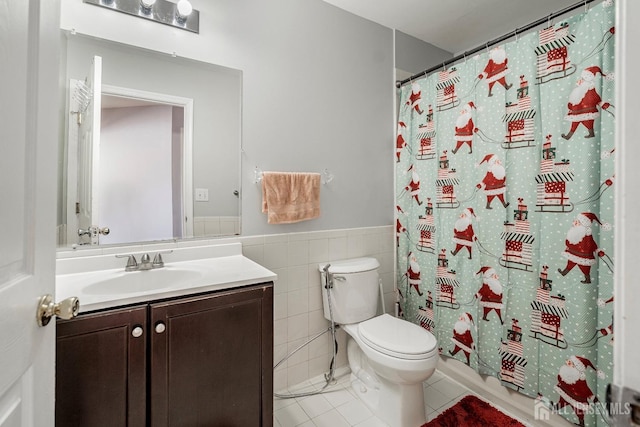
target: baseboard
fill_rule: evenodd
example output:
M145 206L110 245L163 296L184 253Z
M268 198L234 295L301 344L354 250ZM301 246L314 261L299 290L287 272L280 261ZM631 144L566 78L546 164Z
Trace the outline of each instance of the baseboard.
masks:
M568 427L574 425L559 415L549 413L549 420L535 419L535 400L502 385L497 378L490 376L482 376L465 364L454 359L441 357L438 364L437 369L442 373L463 386L469 389L480 397L497 406L504 410L504 412L528 424L537 426Z

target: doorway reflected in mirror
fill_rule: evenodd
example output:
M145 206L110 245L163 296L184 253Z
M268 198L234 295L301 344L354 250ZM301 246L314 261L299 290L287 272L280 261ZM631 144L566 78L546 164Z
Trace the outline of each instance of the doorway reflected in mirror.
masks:
M240 234L240 168L242 71L87 36L62 32L67 54L62 56L63 103L66 107L61 122L60 158L58 220L58 243L61 248L81 248L107 244L116 245ZM95 56L101 57L100 88L88 87L88 71ZM98 125L93 129L81 128L79 123L91 119L89 114L77 114L87 100L93 102ZM137 118L149 117L152 110L163 116L152 125L143 125ZM78 99L78 86L96 91L96 95ZM139 202L152 207L152 212L146 212ZM110 234L96 232L109 227ZM158 135L163 128L170 137ZM78 235L78 230L93 232ZM86 147L94 145L100 149L94 150ZM160 208L162 199L168 207Z

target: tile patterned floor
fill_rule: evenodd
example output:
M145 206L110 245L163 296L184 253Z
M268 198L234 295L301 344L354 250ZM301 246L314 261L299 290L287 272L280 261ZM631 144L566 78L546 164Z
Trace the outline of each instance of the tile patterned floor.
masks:
M349 372L347 368L337 373L337 383L328 387L322 394L304 397L286 399L274 398L274 427L386 427L385 423L376 418L372 413L351 391L349 380ZM431 420L460 400L463 396L474 393L437 371L424 383L425 395L425 404L428 420ZM320 377L303 383L289 390L290 392L316 390L324 386L324 380Z

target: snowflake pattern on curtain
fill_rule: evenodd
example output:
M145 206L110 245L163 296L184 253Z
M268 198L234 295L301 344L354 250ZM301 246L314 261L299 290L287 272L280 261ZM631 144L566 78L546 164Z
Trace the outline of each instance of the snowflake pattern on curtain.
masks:
M396 144L396 193L397 293L402 316L432 332L438 340L441 355L457 359L483 375L496 376L506 386L538 399L574 423L589 426L606 425L602 412L606 386L613 376L613 218L615 88L614 71L615 6L607 0L589 10L534 33L525 34L402 87Z

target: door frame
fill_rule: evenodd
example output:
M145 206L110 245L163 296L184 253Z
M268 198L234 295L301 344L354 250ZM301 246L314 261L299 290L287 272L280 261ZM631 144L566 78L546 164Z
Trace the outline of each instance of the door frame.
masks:
M184 114L184 127L182 135L181 167L182 171L181 207L182 215L182 237L193 237L193 146L193 99L160 93L129 88L106 84L102 84L101 94L120 97L135 99L179 107L183 108ZM77 223L77 216L75 212L75 197L69 197L77 187L77 166L78 162L77 155L77 132L73 123L73 117L69 116L69 125L67 131L67 162L68 166L67 185L67 239L66 246L73 244L72 239L76 237ZM73 96L69 93L69 97Z
M614 323L615 327L614 352L614 384L640 390L640 370L637 365L640 352L640 342L637 338L637 329L640 324L640 289L638 285L640 274L636 267L638 250L636 244L640 236L640 227L636 219L640 208L640 194L636 185L640 180L640 171L637 165L640 148L636 141L636 119L640 114L640 107L635 98L635 94L640 93L640 83L636 77L640 61L635 53L637 41L640 36L640 27L634 22L640 15L640 3L634 0L617 0L616 5L616 118L615 171L617 178L615 188L615 244L614 248L616 264L614 279Z

